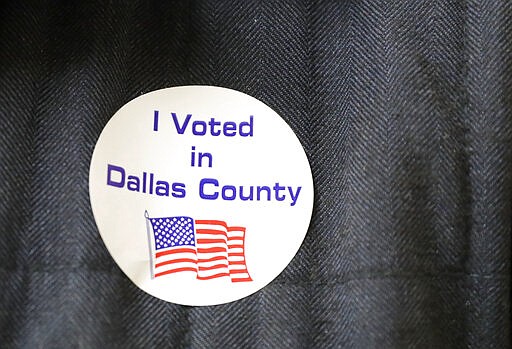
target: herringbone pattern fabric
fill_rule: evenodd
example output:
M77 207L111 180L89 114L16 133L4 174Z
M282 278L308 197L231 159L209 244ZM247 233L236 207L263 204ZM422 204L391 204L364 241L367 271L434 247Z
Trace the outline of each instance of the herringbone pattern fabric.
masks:
M10 1L0 5L0 195L0 348L510 348L510 290L512 167L512 3L508 0L473 0L209 1L53 2ZM104 247L92 217L88 195L88 168L94 144L107 121L126 102L145 92L166 87L195 84L216 85L239 90L260 99L282 115L298 135L310 159L316 187L315 208L309 232L297 256L274 282L246 299L222 306L194 308L168 304L139 291L119 270Z

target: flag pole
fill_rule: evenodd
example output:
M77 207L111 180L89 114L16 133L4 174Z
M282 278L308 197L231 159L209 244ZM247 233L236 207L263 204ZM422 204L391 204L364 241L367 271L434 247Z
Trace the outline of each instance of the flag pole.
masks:
M148 242L149 255L150 267L150 271L151 279L154 279L153 257L153 255L151 245L150 225L149 214L147 210L146 210L144 214L144 215L146 219L146 223Z

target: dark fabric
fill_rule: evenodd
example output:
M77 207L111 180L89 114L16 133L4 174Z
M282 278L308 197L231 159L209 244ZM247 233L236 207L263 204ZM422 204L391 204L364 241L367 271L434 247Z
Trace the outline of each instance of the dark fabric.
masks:
M0 60L0 348L510 348L510 296L512 145L512 2L508 0L314 1L236 1L107 1L11 1L1 3ZM108 254L93 220L88 195L88 170L93 147L104 125L119 107L139 95L160 88L195 84L218 85L242 91L267 103L290 124L306 149L313 171L316 195L313 218L306 240L293 261L277 279L256 294L231 304L194 308L165 303L142 292L125 277Z

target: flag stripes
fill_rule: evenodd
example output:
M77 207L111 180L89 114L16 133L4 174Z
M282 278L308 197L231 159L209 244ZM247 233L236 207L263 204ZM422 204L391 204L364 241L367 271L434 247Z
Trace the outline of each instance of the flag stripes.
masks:
M227 227L227 237L229 271L232 282L239 282L252 281L247 269L246 265L245 256L245 235L246 229L243 227Z

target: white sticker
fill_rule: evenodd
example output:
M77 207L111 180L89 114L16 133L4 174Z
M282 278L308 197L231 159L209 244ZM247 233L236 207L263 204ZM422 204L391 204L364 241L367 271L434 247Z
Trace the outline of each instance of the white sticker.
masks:
M206 86L186 86L157 90L130 101L113 116L100 135L92 157L89 182L92 210L102 238L115 261L126 275L142 290L165 301L186 305L215 305L240 299L257 291L273 280L289 263L301 245L309 226L313 204L313 181L307 157L297 137L282 118L262 102L243 93L225 88Z

